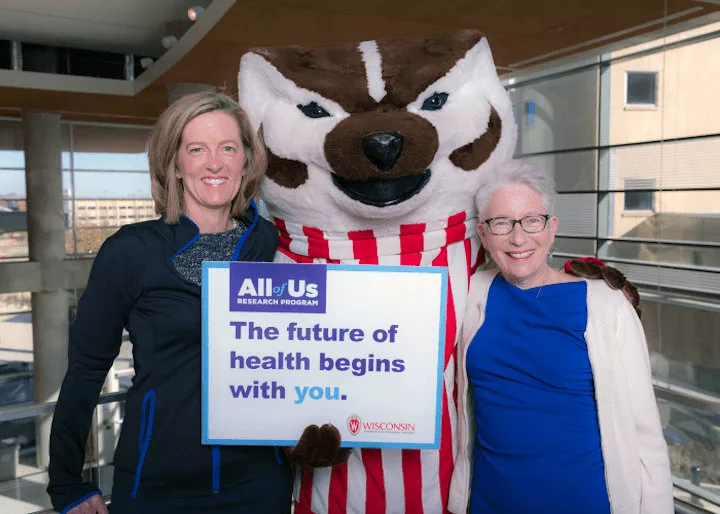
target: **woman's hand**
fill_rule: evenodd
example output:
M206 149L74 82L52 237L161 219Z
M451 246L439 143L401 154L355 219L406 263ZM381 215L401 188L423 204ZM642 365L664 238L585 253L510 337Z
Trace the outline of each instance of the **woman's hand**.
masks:
M96 494L77 506L70 510L67 514L109 514L102 495Z

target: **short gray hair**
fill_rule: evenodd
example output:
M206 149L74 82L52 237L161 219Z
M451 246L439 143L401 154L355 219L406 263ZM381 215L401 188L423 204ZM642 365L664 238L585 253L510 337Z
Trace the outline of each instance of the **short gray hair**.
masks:
M489 172L485 182L476 195L475 201L479 214L486 209L493 194L498 190L508 186L521 184L530 187L540 195L547 210L547 214L554 215L555 183L550 174L538 166L527 161L517 159L513 159L505 162Z

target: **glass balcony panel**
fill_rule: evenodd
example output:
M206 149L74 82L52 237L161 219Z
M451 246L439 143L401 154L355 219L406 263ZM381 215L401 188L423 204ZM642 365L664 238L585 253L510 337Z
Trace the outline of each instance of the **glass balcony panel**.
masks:
M599 227L600 236L614 238L650 239L670 242L674 241L716 243L720 244L720 189L709 191L662 191L640 190L603 194L601 201L601 212L608 213ZM649 209L635 209L637 203L649 205Z
M720 271L720 245L716 247L698 246L689 245L685 246L652 241L646 242L630 242L618 240L601 243L599 251L600 258L604 258L640 261L645 264L658 263L691 267L714 268Z
M595 239L566 238L562 237L556 237L552 252L556 254L561 254L569 256L573 256L582 257L595 255Z
M596 150L582 150L578 151L553 154L533 155L524 159L535 164L552 174L558 192L593 191L597 189L596 180L596 174L598 158Z
M508 90L513 103L518 131L517 153L520 155L590 147L597 145L598 123L598 100L599 75L598 67L589 69L513 87Z

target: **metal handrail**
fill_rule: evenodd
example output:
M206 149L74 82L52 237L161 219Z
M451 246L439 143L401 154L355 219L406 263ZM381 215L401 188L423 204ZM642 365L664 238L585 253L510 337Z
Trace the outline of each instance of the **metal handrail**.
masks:
M716 407L720 407L720 398L716 396L692 389L691 388L679 385L653 378L652 380L653 386L655 390L665 392L684 397L691 400Z
M57 403L56 401L40 403L33 403L10 406L0 408L0 422L10 421L32 417L52 412ZM715 406L720 406L720 398L709 395L684 387L668 383L657 379L653 379L653 385L656 390L676 394L703 403ZM119 402L125 399L126 391L108 393L100 396L97 405Z
M694 506L676 498L674 501L674 510L675 514L708 514L707 510ZM45 509L47 510L35 511L29 514L54 514L58 512L53 509ZM111 495L103 495L103 499L106 505L110 505L111 501Z
M708 512L707 510L691 505L681 500L675 499L674 506L674 510L675 514L707 514Z

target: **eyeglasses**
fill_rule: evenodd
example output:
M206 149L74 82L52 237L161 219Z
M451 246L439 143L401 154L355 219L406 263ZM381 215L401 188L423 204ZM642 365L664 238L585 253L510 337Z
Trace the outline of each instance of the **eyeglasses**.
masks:
M550 215L544 214L542 215L530 215L518 220L506 217L496 217L483 220L489 227L492 234L497 235L505 235L509 234L513 231L515 224L519 224L526 233L538 233L544 230Z

